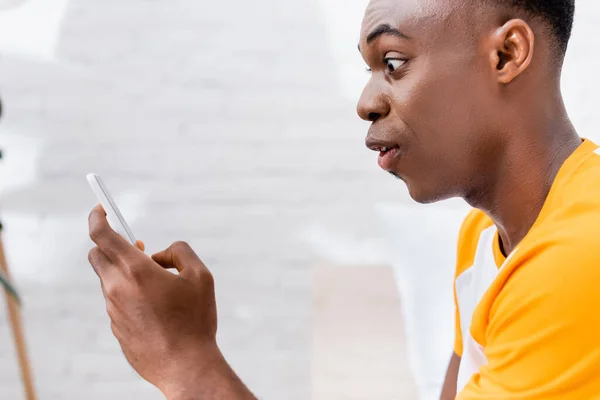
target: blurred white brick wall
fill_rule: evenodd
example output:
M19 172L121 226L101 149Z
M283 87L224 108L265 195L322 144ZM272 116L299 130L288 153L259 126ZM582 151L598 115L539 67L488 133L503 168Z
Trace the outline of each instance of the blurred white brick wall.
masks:
M15 54L0 54L0 92L5 103L5 117L0 127L0 143L7 151L0 198L11 265L24 294L27 329L41 399L159 399L160 395L131 372L111 335L98 284L87 263L86 215L95 202L83 177L89 171L103 174L138 237L145 240L151 253L176 240L189 240L216 274L221 319L220 340L231 361L251 387L265 399L308 399L311 317L310 270L318 259L382 263L381 231L372 206L377 201L408 201L403 186L379 171L374 158L362 145L367 126L355 117L352 95L360 90L348 63L356 47L357 33L346 42L344 32L355 31L357 3L346 9L348 16L330 11L336 2L236 1L232 2L71 0L66 8L53 57L39 59ZM595 74L600 63L596 51L600 6L592 0L579 1L580 13L564 81L567 100L577 126L587 137L600 138L596 98L600 84ZM5 314L0 311L0 399L20 399L20 389ZM356 52L356 69L364 68Z

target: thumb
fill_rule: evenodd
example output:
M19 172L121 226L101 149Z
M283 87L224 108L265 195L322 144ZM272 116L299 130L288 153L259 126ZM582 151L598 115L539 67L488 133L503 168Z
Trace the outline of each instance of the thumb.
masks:
M184 270L206 270L206 267L190 246L184 242L175 242L165 250L152 255L153 260L164 268L169 269L177 269L180 273Z
M145 251L145 245L143 241L139 240L137 240L135 244L135 248L136 247L143 252Z

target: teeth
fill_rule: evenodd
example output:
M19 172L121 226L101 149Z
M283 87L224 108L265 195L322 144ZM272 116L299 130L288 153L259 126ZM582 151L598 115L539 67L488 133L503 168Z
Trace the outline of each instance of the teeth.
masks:
M389 149L387 147L383 147L381 150L383 152L385 152Z

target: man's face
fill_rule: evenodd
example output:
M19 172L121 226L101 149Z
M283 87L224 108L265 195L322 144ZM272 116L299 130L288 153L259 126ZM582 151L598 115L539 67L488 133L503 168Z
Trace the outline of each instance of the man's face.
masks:
M367 147L380 152L379 163L382 168L405 181L412 197L418 202L430 202L456 196L465 196L476 186L485 185L485 170L494 154L494 141L490 133L497 87L493 85L492 67L489 62L490 58L480 33L482 29L475 10L456 0L372 0L367 9L361 30L360 51L371 70L371 78L364 90L358 105L358 112L361 118L372 122L367 139Z

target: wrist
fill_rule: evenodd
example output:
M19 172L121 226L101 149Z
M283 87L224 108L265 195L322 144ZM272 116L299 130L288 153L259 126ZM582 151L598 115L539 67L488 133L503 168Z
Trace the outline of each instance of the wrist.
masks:
M184 385L171 387L169 393L163 392L168 400L210 400L217 399L240 400L258 400L238 377L230 366L229 366L223 358L222 362L215 366L196 380L191 381Z
M195 355L189 352L177 360L177 367L175 370L165 374L165 379L159 387L168 400L199 400L204 399L203 395L213 384L219 380L225 369L229 367L218 347L215 345L208 350L201 351L199 355Z

